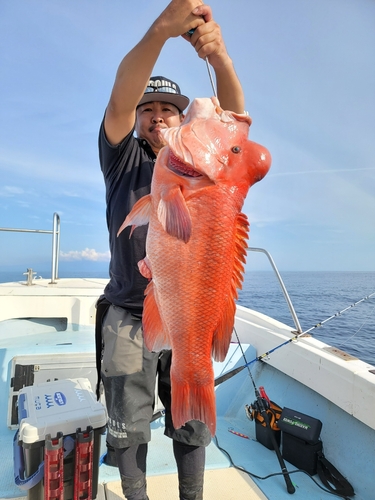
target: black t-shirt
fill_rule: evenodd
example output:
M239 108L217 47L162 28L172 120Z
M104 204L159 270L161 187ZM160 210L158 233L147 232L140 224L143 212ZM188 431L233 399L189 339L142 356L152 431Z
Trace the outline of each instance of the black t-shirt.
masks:
M140 274L137 263L145 257L145 243L148 226L141 226L137 228L129 240L130 227L126 228L117 238L117 232L136 201L150 193L151 180L156 157L150 146L145 140L135 138L132 130L119 145L113 146L106 139L103 121L99 133L99 156L106 187L107 221L111 256L110 267L110 280L104 291L105 297L112 303L139 314L143 311L144 291L148 281Z

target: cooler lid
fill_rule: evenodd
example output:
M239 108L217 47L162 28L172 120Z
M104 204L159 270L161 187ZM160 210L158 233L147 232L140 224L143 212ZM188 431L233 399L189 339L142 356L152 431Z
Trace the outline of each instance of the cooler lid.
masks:
M90 426L94 429L104 427L107 419L106 410L102 403L98 402L88 379L83 378L52 381L39 384L21 389L18 400L18 411L20 424L19 433L19 441L30 444L40 441L44 441L46 434L50 434L53 438L59 431L65 435L74 434L79 426L83 430Z

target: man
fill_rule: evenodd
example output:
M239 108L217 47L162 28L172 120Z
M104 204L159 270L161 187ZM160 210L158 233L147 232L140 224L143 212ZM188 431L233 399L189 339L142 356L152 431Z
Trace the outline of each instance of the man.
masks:
M150 421L152 417L156 374L159 373L159 395L166 409L166 425L165 434L173 439L173 448L178 470L180 500L202 500L205 457L205 447L210 443L210 433L204 423L196 421L189 422L179 430L173 428L170 412L170 387L169 372L171 352L151 353L143 346L141 323L144 293L147 282L138 271L137 262L144 257L147 226L138 227L129 240L129 227L117 237L117 232L135 202L149 192L156 155L165 144L159 130L180 125L190 99L181 94L178 84L164 77L150 77L161 50L169 38L182 36L193 45L199 57L208 59L215 72L218 96L223 108L240 113L244 112L244 98L241 86L225 47L220 28L213 20L210 7L197 0L172 0L146 33L142 40L125 56L119 67L99 135L99 155L106 186L107 214L111 254L110 281L105 290L105 298L98 303L107 305L106 314L97 319L102 328L99 340L103 347L101 369L108 413L108 425L107 442L115 451L125 497L129 500L147 500L146 485L146 466L147 444L150 439ZM190 30L195 30L191 36L186 33Z

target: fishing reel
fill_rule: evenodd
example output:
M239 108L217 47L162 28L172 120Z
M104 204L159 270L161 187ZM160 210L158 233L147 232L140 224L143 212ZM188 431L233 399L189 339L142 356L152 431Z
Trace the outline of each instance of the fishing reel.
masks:
M245 405L245 411L246 415L249 420L258 422L264 427L266 427L266 422L264 416L265 412L267 414L270 427L274 430L279 430L277 423L281 416L282 408L278 405L269 399L263 387L259 387L259 392L256 391L257 399L253 403L249 405Z
M252 421L262 414L262 412L270 410L271 406L271 402L263 386L259 386L259 392L255 387L255 394L257 398L253 403L249 405L245 405L246 416Z
M262 411L260 404L258 400L255 400L252 404L248 405L245 405L245 412L248 419L252 421L257 419L257 415L261 415ZM263 406L266 411L270 410L270 401L264 398L261 398L263 402Z

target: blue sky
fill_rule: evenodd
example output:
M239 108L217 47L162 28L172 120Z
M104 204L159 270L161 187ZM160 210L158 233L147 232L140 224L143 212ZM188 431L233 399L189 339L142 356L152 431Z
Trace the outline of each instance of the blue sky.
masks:
M281 270L375 271L375 2L371 0L267 0L260 2L249 0L211 0L214 17L220 25L246 94L246 107L253 119L249 137L266 146L272 154L273 164L267 177L251 189L244 206L251 224L250 246L267 248ZM137 2L86 0L0 0L0 88L1 102L0 125L0 227L51 229L53 212L61 216L61 266L78 268L108 267L108 241L105 218L104 188L97 155L97 134L119 62L138 41L168 1L142 0ZM212 92L205 64L182 38L168 41L154 71L179 82L183 92L191 97L210 97ZM51 250L50 236L28 235L0 232L0 270L15 266L39 268L49 261ZM264 256L251 254L248 259L248 268L269 269Z

